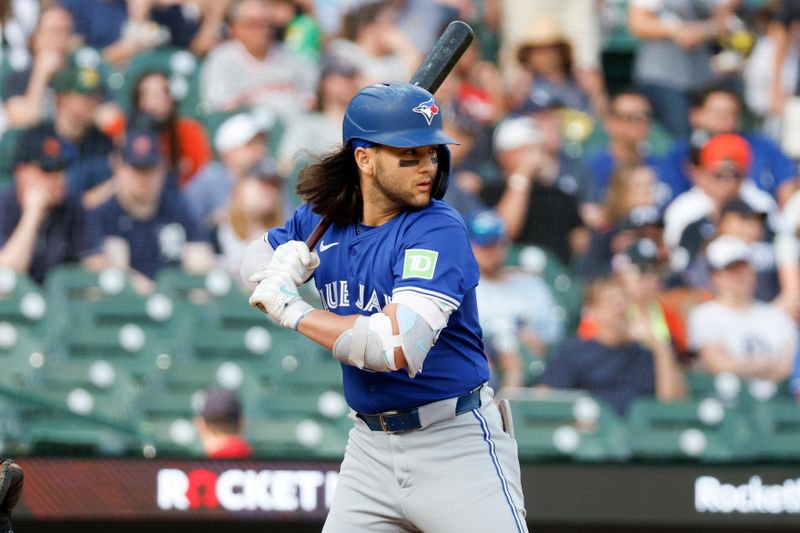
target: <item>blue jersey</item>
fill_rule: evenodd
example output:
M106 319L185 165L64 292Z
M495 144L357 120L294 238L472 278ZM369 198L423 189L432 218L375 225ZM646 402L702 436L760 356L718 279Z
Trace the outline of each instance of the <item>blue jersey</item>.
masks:
M320 240L317 249L321 262L313 277L325 309L339 315L370 315L378 312L391 301L393 295L406 291L417 293L440 301L454 308L447 325L425 359L422 371L413 379L403 370L392 372L369 372L343 363L343 387L348 404L357 412L368 413L407 409L463 394L489 379L489 370L481 339L482 334L478 319L475 291L479 278L479 270L471 249L465 224L458 213L442 201L432 200L428 207L403 212L382 225L368 229L356 224L342 225L332 224ZM290 240L306 240L320 219L307 205L300 206L284 227L270 230L266 236L272 248Z

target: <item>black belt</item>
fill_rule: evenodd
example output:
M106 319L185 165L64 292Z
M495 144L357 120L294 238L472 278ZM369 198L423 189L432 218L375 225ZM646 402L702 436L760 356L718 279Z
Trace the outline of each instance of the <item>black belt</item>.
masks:
M378 414L368 414L356 413L356 416L363 420L372 431L381 431L389 433L393 433L418 429L422 427L419 415L419 407L407 410L399 411L389 411ZM481 406L481 400L480 396L483 385L457 398L455 410L455 416L456 416L475 409Z

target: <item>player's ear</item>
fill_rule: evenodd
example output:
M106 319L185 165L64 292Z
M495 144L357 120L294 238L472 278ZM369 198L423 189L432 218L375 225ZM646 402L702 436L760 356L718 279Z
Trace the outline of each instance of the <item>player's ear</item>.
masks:
M365 174L370 176L374 175L375 163L375 151L362 147L357 147L354 153L354 157L359 170Z

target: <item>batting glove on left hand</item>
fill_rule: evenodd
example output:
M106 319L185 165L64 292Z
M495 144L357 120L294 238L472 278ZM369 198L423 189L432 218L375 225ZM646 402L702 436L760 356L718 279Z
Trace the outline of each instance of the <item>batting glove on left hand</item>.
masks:
M301 241L289 241L276 248L269 262L261 271L257 272L250 277L250 281L257 282L267 278L274 271L285 272L290 275L296 286L300 286L308 280L320 263L319 255L314 251L310 251L305 243Z
M276 271L265 271L266 277L261 280L249 299L250 305L261 309L282 326L296 330L299 323L306 315L312 311L313 307L301 298L293 279L288 273Z

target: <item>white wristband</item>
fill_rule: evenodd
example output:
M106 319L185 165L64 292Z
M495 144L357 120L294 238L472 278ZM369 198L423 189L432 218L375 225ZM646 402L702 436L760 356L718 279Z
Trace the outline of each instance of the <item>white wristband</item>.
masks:
M530 178L522 174L518 173L512 173L507 179L507 185L511 190L523 192L528 190L531 182Z

